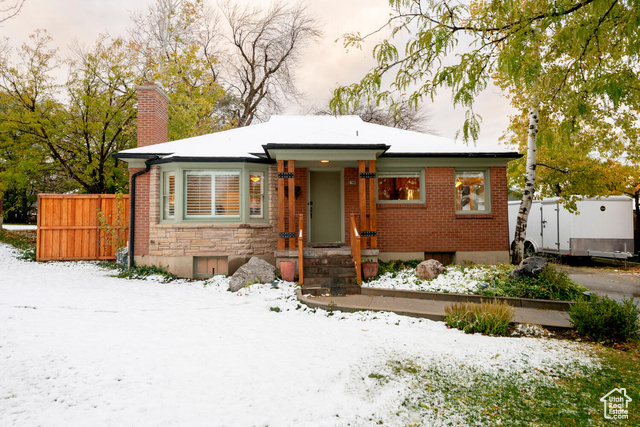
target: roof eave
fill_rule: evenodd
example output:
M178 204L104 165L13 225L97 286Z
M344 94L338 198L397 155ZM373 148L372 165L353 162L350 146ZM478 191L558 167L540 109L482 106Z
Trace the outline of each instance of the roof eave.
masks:
M457 152L441 153L390 153L386 152L379 157L392 158L450 158L454 157L463 158L501 158L514 160L523 157L523 154L513 152L495 153L497 152L477 153L461 153Z

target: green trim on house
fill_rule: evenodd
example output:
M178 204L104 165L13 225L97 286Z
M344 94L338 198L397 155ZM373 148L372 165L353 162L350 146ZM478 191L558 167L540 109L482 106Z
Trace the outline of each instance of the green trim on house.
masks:
M452 188L454 208L455 209L456 198L455 189L455 174L458 172L480 172L484 174L485 196L484 202L485 206L485 210L455 210L456 215L467 215L490 214L492 213L491 193L491 168L477 168L455 167L454 170L454 183L452 183Z
M269 165L256 163L207 162L190 162L188 163L169 163L158 165L160 169L160 196L158 201L160 212L160 224L198 223L269 223L269 194L270 188ZM185 198L186 192L185 171L198 171L217 170L229 170L240 171L240 216L217 218L213 216L204 218L186 218L185 211ZM249 176L250 172L262 172L264 177L263 218L251 218L249 207ZM164 190L164 182L162 178L164 172L175 172L175 199L174 218L168 219L163 217L162 195Z
M349 150L327 149L273 149L268 151L270 156L277 160L312 161L324 160L335 161L348 161L371 160L376 160L378 155L383 151L376 149L353 149Z

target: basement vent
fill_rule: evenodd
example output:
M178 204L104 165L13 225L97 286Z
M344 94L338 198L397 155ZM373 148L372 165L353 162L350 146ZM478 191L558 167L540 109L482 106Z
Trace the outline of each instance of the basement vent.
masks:
M225 256L218 256L214 257L193 257L194 267L194 277L199 278L207 278L216 275L224 275L228 274L228 258Z

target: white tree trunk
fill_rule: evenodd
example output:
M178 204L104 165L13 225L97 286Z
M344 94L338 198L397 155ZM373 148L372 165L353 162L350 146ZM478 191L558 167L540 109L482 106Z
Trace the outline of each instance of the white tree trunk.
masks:
M512 255L512 264L520 264L524 257L524 250L528 218L532 204L535 190L537 151L536 142L538 130L539 112L538 106L529 109L529 120L527 157L524 192L516 223L514 239L514 249Z
M3 217L4 211L3 207L4 199L3 201L4 193L2 192L0 192L0 230L4 229L3 228Z

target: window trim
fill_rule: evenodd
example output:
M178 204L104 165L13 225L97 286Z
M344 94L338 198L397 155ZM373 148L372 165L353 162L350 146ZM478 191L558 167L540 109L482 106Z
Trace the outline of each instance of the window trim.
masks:
M391 169L383 169L377 171L375 182L376 188L376 203L379 204L391 205L422 204L426 202L425 168L393 168ZM379 192L378 183L379 185L379 178L384 177L384 175L394 175L394 174L398 175L407 174L418 174L420 193L420 198L413 200L381 200L378 198Z
M454 176L452 188L453 190L453 202L456 215L480 215L489 214L492 212L491 207L491 187L490 182L491 168L454 168ZM485 208L482 210L460 210L456 209L457 201L457 196L455 186L457 175L461 173L482 173L484 177L485 194L484 201Z
M158 196L154 202L157 207L159 214L158 224L204 224L231 223L249 223L262 224L269 223L272 213L269 209L269 198L273 196L271 186L272 176L272 165L258 165L253 163L241 162L176 162L159 165ZM185 217L186 192L185 171L197 171L227 171L231 170L240 172L240 216L221 216ZM252 172L262 173L264 178L263 189L263 212L261 218L250 216L249 177ZM172 171L175 175L175 209L173 218L165 218L163 214L162 196L164 189L163 173Z
M243 173L243 169L220 169L216 168L208 169L202 169L183 169L183 192L182 196L183 202L183 220L187 221L210 220L222 221L226 220L237 221L241 219L243 214L242 203ZM189 215L187 212L187 177L189 173L199 175L208 175L212 177L211 208L212 215ZM239 177L238 190L239 201L238 202L238 215L215 215L215 178L212 178L217 174L221 174L225 172L231 175L236 175Z

